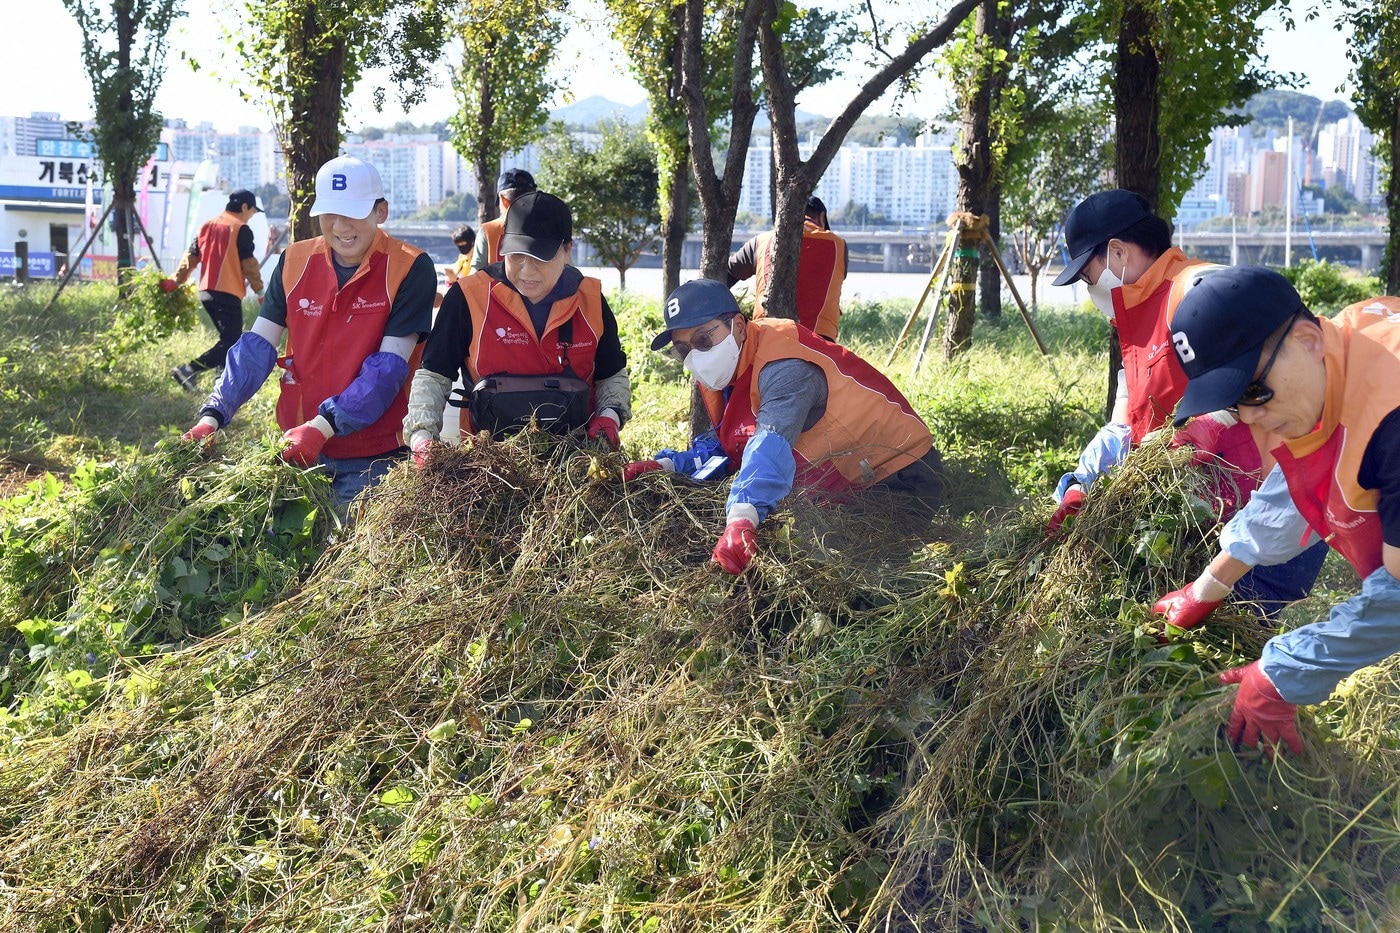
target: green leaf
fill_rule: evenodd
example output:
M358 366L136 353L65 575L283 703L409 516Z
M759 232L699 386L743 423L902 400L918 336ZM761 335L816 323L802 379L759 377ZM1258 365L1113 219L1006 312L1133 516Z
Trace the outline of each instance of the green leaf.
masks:
M389 806L402 806L412 802L415 798L414 792L402 786L391 788L380 795L380 802Z

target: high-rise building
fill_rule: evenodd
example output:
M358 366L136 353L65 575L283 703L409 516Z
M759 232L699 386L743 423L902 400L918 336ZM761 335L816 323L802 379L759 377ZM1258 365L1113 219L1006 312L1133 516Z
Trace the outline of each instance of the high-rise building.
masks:
M29 117L6 116L0 118L0 156L37 156L37 141L41 139L75 139L74 135L69 131L67 122L57 113L45 112L32 112Z

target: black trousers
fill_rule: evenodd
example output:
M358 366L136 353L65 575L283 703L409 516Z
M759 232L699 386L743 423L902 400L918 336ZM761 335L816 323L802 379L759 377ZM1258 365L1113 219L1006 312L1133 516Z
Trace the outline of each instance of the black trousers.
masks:
M218 341L191 363L196 370L208 370L223 366L229 351L243 331L242 297L218 291L202 291L200 295L202 303L218 334Z

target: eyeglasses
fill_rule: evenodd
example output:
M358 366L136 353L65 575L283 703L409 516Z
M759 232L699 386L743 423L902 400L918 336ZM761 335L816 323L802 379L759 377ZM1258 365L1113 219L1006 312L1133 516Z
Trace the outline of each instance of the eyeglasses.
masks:
M1292 313L1283 331L1283 336L1278 340L1261 372L1244 390L1237 403L1228 410L1237 412L1239 406L1258 407L1269 403L1273 398L1275 393L1264 382L1276 360L1293 323L1302 309L1301 308Z
M665 352L678 361L683 361L691 350L707 351L728 336L728 331L716 340L715 334L720 327L730 325L733 318L726 318L715 321L716 323L702 332L695 333L692 337L692 343L673 342Z

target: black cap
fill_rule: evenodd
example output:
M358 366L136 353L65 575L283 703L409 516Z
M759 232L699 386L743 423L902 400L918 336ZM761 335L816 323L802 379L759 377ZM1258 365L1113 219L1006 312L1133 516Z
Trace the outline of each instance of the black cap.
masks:
M501 254L524 253L542 261L548 261L554 258L564 242L572 239L572 217L569 207L556 196L544 192L530 191L514 199L506 214L500 246Z
M516 197L529 192L537 190L537 184L532 174L523 168L511 168L502 172L498 178L496 186L498 194L505 194L509 197Z
M710 279L696 279L683 284L673 291L663 306L663 318L666 328L652 340L651 349L660 350L672 341L672 330L694 327L728 314L738 314L740 309L736 299L724 283Z
M1072 209L1066 218L1064 226L1064 241L1071 260L1053 282L1055 286L1067 285L1077 277L1094 254L1095 248L1127 230L1138 222L1153 216L1146 200L1136 193L1121 188L1091 194Z
M827 208L823 201L814 195L809 198L805 208L805 213L809 214L826 213Z
M1264 343L1272 333L1304 306L1299 294L1282 274L1257 265L1221 269L1198 277L1176 307L1171 323L1173 345L1189 382L1173 421L1178 427L1190 417L1234 406L1254 377Z
M252 191L245 189L239 189L230 193L226 207L226 211L237 212L246 207L251 207L258 212L263 212L257 205L255 196Z

